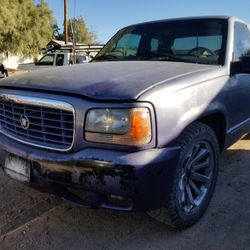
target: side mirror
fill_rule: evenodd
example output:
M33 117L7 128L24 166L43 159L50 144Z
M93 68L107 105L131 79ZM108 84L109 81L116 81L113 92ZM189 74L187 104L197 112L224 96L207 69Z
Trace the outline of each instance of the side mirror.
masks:
M249 73L250 75L250 56L242 56L241 59L241 61L236 62L232 62L231 65L231 74L240 73Z

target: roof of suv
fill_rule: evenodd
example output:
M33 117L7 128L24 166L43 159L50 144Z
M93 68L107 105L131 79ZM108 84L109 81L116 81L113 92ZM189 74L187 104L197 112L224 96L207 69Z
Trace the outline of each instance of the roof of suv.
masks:
M197 16L185 17L181 17L165 19L149 21L135 24L133 24L126 27L130 27L136 25L140 25L153 23L162 22L173 21L188 20L205 19L217 19L228 20L230 19L242 22L247 24L246 22L238 18L233 16L217 15L213 15L209 16L210 15L206 16Z

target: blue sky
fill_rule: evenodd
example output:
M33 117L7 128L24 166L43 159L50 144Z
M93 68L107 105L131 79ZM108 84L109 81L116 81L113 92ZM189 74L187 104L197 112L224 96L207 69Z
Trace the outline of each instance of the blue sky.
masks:
M77 17L82 15L86 22L88 28L92 31L96 32L99 42L103 43L107 42L110 37L119 29L130 24L141 22L174 17L201 15L231 15L236 16L250 23L250 0L176 0L172 1L162 0L128 0L124 1L114 0L68 0L69 8L69 17ZM64 0L47 0L51 9L52 9L60 27L62 27L63 19L63 7Z

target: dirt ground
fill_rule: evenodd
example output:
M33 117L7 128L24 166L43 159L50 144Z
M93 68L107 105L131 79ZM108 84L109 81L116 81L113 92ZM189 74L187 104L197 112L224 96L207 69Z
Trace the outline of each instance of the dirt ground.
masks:
M125 213L102 210L91 210L70 205L51 195L41 193L7 178L0 171L0 249L72 249L100 249L104 250L113 249L199 249L250 249L250 140L243 139L222 154L220 171L216 191L210 206L203 218L193 227L181 232L172 229L155 221L143 213Z

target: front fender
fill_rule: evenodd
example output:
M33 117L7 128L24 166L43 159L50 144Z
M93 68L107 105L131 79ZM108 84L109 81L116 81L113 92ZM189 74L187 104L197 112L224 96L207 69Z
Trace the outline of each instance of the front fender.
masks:
M224 99L227 98L226 92L229 76L222 76L216 78L191 85L170 93L168 88L163 86L157 90L153 90L145 96L146 100L154 105L156 116L157 137L158 147L164 147L179 136L184 129L190 124L195 121L198 120L205 115L214 112L222 112L227 117L226 107L222 105L225 103Z

